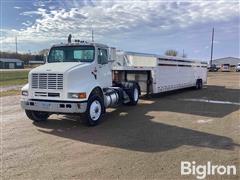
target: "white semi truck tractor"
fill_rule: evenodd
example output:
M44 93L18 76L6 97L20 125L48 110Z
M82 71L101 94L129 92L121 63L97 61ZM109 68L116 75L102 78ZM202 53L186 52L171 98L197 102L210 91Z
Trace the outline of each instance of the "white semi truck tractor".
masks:
M61 44L52 46L48 55L46 64L33 69L29 72L28 79L28 83L22 89L21 105L25 112L28 118L36 122L46 121L51 114L75 114L79 115L85 119L87 124L91 126L97 125L101 120L103 115L108 107L115 107L122 104L135 105L138 103L139 96L141 93L140 87L138 83L134 81L119 81L118 79L113 77L112 65L114 60L116 60L116 48L111 48L103 44L95 43L90 43L78 40L73 43Z
M22 88L22 94L21 105L30 119L34 121L45 121L52 114L78 114L84 117L87 124L92 126L98 124L101 120L103 115L108 107L115 107L122 104L137 105L140 93L152 94L165 92L185 88L193 87L200 90L207 81L207 64L208 63L179 57L163 56L152 54L120 51L102 44L94 43L90 43L79 40L73 43L54 45L50 50L46 64L38 67L30 71L28 79L29 83Z

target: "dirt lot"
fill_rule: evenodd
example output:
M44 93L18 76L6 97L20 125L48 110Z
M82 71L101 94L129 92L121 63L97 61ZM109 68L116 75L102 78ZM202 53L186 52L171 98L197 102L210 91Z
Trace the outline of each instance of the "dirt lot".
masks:
M240 100L239 73L209 73L208 85L198 91L190 89L162 95L149 99L142 99L137 107L124 106L117 109L112 109L105 115L103 123L96 127L86 127L75 117L52 115L48 122L36 124L27 119L19 105L20 96L5 97L1 98L3 118L1 123L2 145L2 170L1 174L4 179L114 179L194 179L194 176L180 176L180 161L196 161L196 164L206 164L209 160L213 164L236 165L238 176L208 176L209 179L239 179L240 151Z

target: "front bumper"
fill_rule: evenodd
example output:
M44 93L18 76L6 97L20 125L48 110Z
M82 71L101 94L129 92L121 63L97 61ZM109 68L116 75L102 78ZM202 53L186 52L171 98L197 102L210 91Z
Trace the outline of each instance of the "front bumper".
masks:
M63 101L65 102L57 101L53 101L55 102L45 100L43 101L27 99L21 99L21 106L23 109L37 111L42 111L56 113L83 113L86 111L87 107L87 102L71 102Z

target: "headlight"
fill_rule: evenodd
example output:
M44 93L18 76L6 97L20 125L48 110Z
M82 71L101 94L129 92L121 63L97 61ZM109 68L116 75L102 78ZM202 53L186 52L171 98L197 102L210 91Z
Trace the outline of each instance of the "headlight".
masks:
M79 95L76 93L72 93L71 96L71 98L79 98Z
M24 96L28 96L28 91L22 91L22 95Z
M80 92L82 93L69 93L69 98L80 99L85 99L87 97L85 92Z

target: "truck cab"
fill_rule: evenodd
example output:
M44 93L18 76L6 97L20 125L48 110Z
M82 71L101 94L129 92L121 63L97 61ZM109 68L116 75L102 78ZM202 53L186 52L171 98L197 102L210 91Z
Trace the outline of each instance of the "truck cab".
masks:
M127 83L118 82L113 83L112 76L112 63L116 57L116 49L108 47L107 45L96 43L90 43L83 41L77 41L73 43L58 44L51 47L46 64L33 69L29 72L28 83L22 89L21 105L29 119L39 122L47 119L52 114L81 114L89 125L94 125L98 124L107 107L116 106L123 103L129 103L133 105L137 104L140 92L139 84L132 82L128 82L132 85L124 85Z

